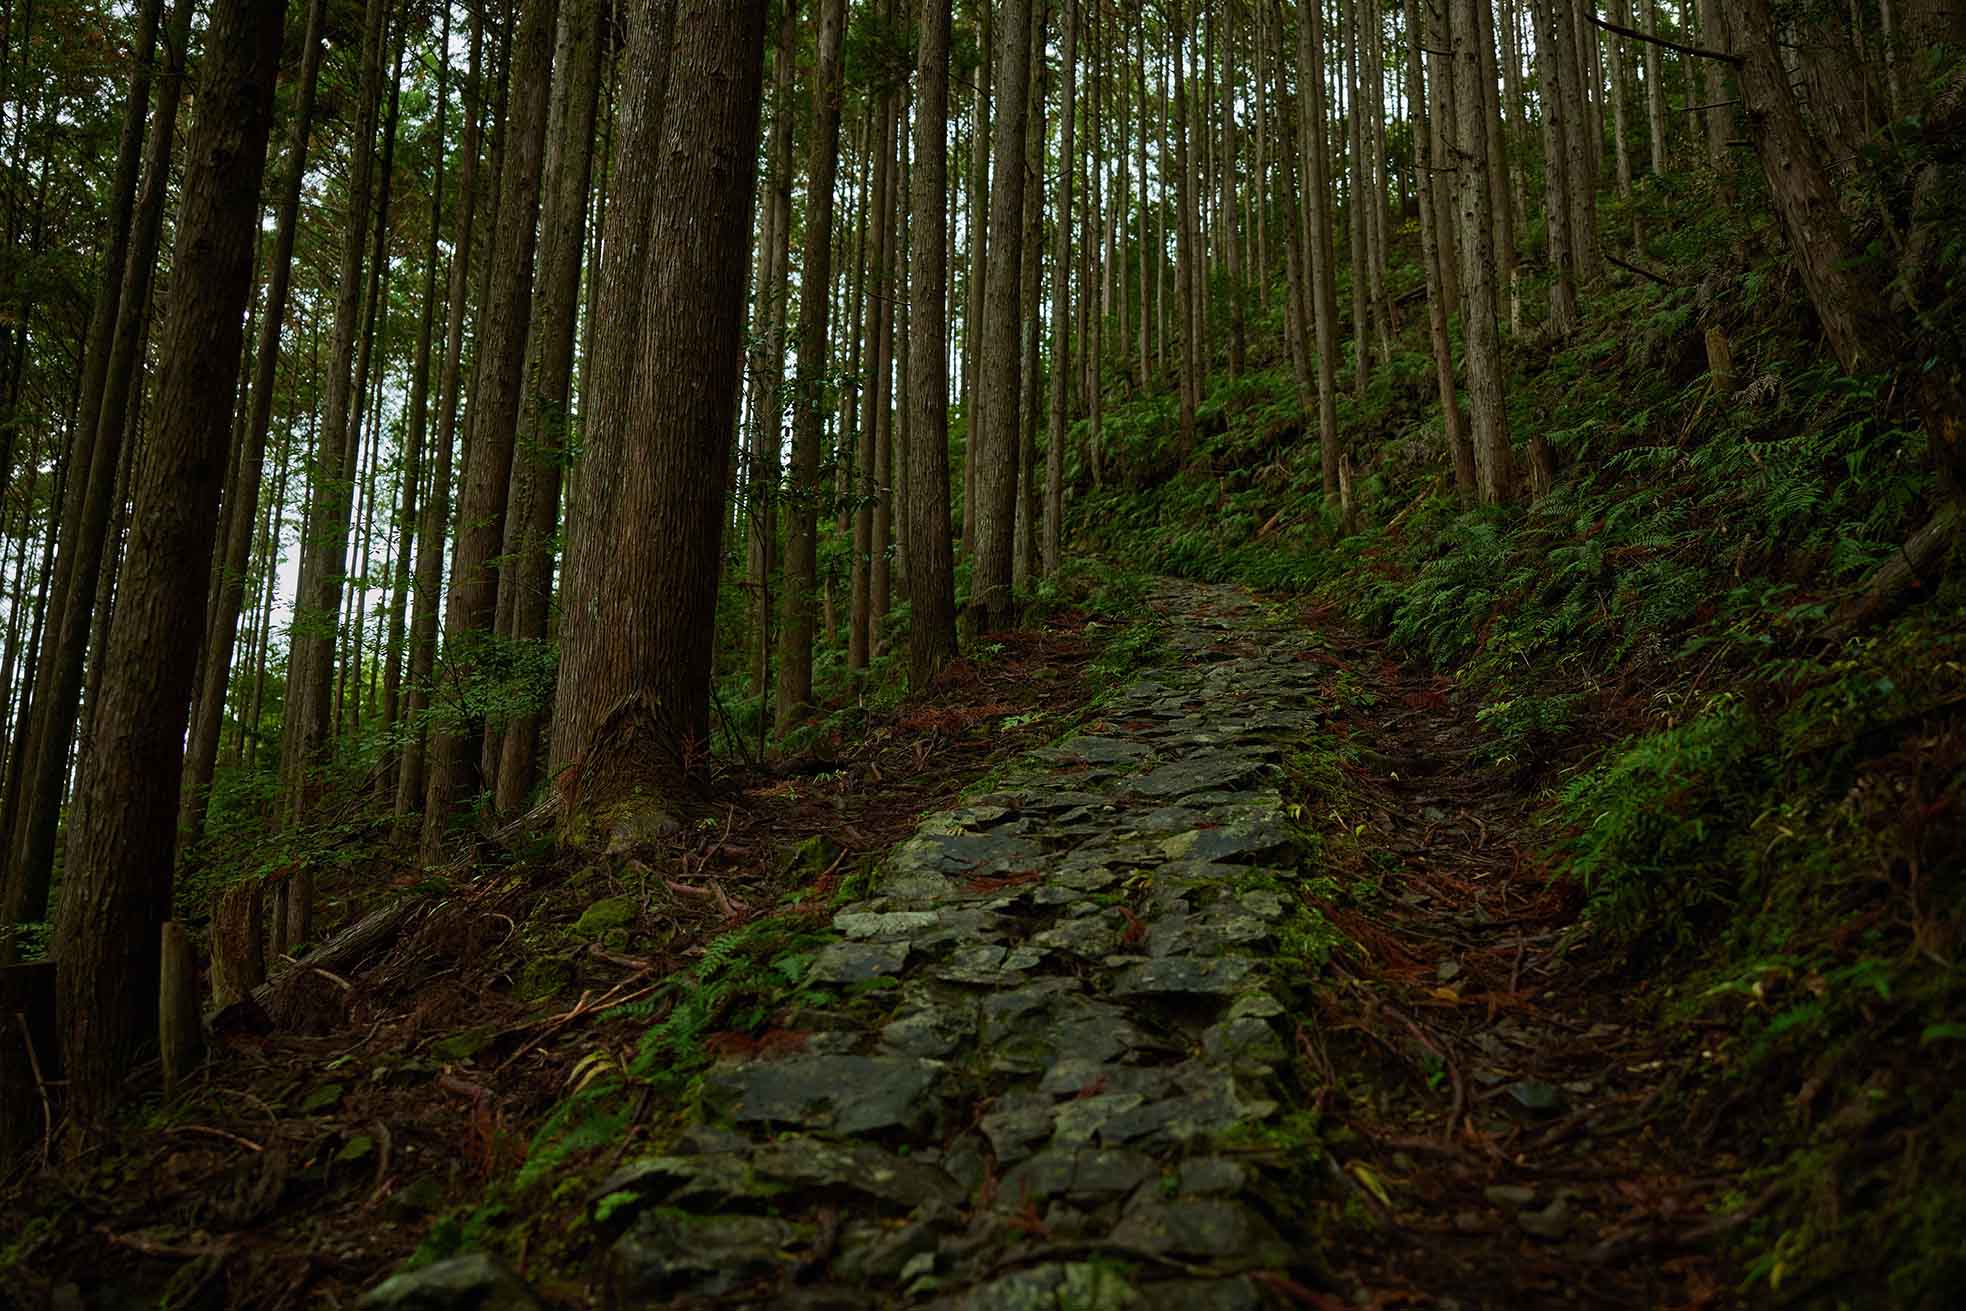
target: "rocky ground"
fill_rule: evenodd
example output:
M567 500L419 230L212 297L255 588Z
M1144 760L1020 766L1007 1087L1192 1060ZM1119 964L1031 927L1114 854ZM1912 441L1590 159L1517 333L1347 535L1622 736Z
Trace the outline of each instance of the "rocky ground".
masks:
M1238 589L1167 582L1150 594L1166 660L1101 695L1077 732L1015 760L897 846L882 863L870 897L839 910L808 977L882 1004L807 1010L713 1066L662 1154L624 1163L586 1200L612 1237L594 1281L612 1305L943 1306L981 1310L1307 1306L1715 1305L1723 1298L1710 1260L1687 1251L1722 1228L1706 1207L1725 1179L1693 1180L1674 1167L1677 1145L1648 1118L1667 1058L1625 1028L1616 982L1594 971L1567 898L1524 860L1524 802L1479 755L1443 690ZM383 1284L370 1305L458 1305L495 1286L518 1307L532 1295L497 1265L468 1256Z

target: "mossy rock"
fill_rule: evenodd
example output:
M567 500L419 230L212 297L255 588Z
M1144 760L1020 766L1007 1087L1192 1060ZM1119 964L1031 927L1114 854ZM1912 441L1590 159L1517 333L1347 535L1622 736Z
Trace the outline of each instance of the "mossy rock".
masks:
M537 1001L559 995L570 990L577 974L571 957L561 955L535 956L529 960L521 972L515 986L515 996L522 1001Z
M497 1033L496 1026L485 1025L476 1027L447 1036L434 1044L432 1049L435 1054L444 1060L461 1062L471 1060L495 1038Z
M612 930L624 930L634 923L639 913L639 899L631 894L600 899L590 904L573 927L572 932L575 936L586 938L603 938Z
M803 874L816 878L829 869L840 856L842 850L826 836L816 834L805 839L781 855L780 868L782 872Z

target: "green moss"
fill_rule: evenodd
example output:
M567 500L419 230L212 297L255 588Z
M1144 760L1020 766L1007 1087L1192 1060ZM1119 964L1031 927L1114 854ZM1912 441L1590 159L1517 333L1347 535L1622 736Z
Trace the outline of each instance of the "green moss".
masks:
M600 938L612 930L625 928L633 924L639 915L639 900L631 895L621 895L596 901L587 907L573 927L572 934L585 938Z

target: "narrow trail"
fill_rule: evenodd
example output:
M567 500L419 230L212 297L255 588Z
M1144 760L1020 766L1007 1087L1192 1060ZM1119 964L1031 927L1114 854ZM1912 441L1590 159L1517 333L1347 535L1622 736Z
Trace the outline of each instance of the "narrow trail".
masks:
M614 1305L941 1306L982 1310L1382 1306L1711 1305L1717 1281L1704 1259L1681 1251L1707 1228L1699 1188L1682 1180L1646 1118L1661 1056L1622 1026L1617 994L1567 949L1575 911L1528 862L1523 799L1475 762L1474 742L1439 688L1398 670L1374 647L1230 587L1163 582L1150 594L1167 660L1103 694L1077 733L1022 757L892 851L868 899L840 910L810 974L843 998L836 1009L787 1015L761 1042L714 1065L666 1154L626 1164L594 1194L597 1218L614 1232L605 1276Z

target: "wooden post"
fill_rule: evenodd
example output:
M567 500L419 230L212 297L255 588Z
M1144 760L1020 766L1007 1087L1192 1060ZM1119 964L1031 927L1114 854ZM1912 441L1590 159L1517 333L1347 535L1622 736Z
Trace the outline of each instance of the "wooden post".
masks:
M286 944L290 950L312 939L315 889L315 876L310 868L296 867L289 877L286 911Z
M1343 453L1340 457L1338 469L1341 515L1340 535L1348 537L1358 532L1357 509L1353 492L1353 472L1349 453Z
M1716 325L1705 328L1704 336L1710 372L1716 393L1723 396L1731 394L1734 389L1735 374L1730 345L1723 330Z
M60 1052L55 1024L55 964L50 959L0 967L0 1169L7 1166L51 1131L55 1113L48 1084L61 1078Z
M184 926L175 920L163 923L159 991L159 1036L166 1091L176 1088L181 1079L202 1060L204 1046L195 952Z
M266 980L266 961L264 943L264 884L257 877L235 885L220 896L214 910L211 938L211 980L214 1006L221 1009L243 1000Z

